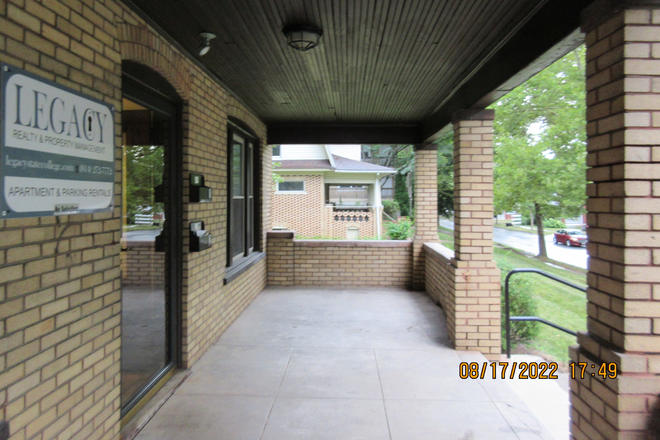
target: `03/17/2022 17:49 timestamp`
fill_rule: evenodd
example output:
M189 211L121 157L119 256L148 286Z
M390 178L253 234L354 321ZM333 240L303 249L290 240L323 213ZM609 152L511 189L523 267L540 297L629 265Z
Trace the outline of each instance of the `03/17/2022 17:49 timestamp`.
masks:
M499 379L512 379L516 378L521 379L557 379L558 364L554 362L491 362L493 363L485 362L481 363L475 362L463 362L459 364L459 377L462 379L482 379L486 378ZM618 371L617 363L609 363L595 364L583 362L577 363L573 362L569 364L569 372L571 379L583 379L586 377L595 377L599 376L605 379L613 379L617 377Z

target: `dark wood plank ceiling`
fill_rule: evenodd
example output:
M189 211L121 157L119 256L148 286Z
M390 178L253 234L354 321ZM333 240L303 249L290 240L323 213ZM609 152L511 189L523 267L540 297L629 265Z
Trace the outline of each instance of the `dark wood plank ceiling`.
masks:
M453 111L491 102L511 87L547 64L551 59L534 62L554 47L553 57L560 56L580 42L580 34L571 33L578 27L579 13L590 1L585 0L166 0L131 0L133 4L211 71L269 125L269 141L276 143L297 142L421 142L430 138L447 124ZM307 52L299 52L287 47L282 31L284 26L297 23L312 24L322 28L324 32L321 45ZM202 30L215 33L211 51L204 57L196 56Z

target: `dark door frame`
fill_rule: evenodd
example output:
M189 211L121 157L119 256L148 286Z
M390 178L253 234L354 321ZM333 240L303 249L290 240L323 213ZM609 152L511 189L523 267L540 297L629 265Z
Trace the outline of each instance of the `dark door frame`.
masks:
M122 76L122 91L124 97L153 111L172 118L170 133L170 148L166 148L167 170L169 174L168 185L165 191L168 196L168 205L165 224L171 246L167 255L168 262L167 283L169 287L167 293L169 308L166 326L169 339L168 350L170 362L121 408L121 414L122 418L134 409L150 392L154 386L160 382L173 370L182 366L182 304L183 218L182 126L182 115L181 104L158 90L149 86L146 82L137 79L129 73L124 72Z

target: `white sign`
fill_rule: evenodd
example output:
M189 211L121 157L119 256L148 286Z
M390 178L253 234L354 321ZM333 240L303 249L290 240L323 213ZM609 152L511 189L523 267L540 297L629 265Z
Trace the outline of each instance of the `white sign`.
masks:
M0 203L0 218L20 217L99 212L112 210L115 174L114 147L114 114L112 108L106 103L87 97L9 65L2 64L2 100L1 104L2 124L0 151L0 183L2 199Z

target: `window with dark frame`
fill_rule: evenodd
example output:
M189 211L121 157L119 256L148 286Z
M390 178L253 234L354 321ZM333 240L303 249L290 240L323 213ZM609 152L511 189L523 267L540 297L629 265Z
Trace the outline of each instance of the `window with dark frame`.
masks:
M257 171L256 165L258 158L258 142L256 138L243 130L231 124L228 129L229 149L229 189L228 253L227 267L231 267L239 263L256 250L255 245L256 229L259 223L257 217L258 213L255 204L255 194Z
M277 192L294 192L299 193L305 191L305 181L285 181L283 182L278 182L278 187Z

